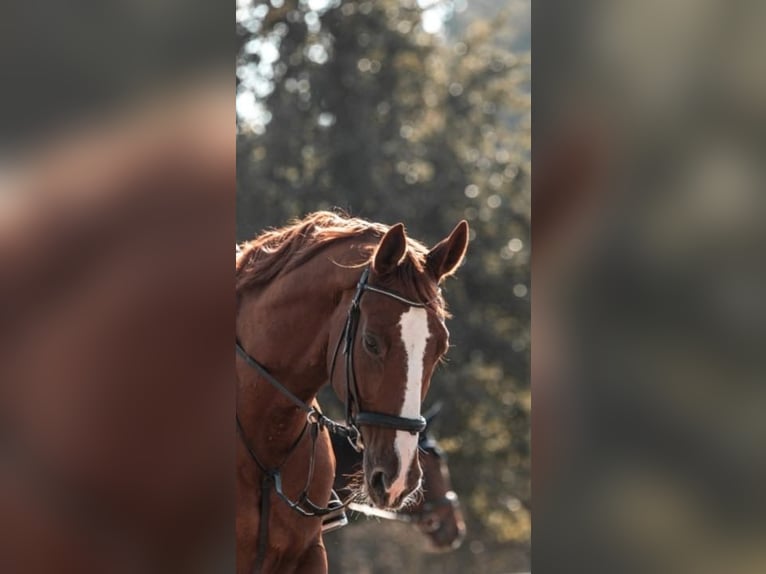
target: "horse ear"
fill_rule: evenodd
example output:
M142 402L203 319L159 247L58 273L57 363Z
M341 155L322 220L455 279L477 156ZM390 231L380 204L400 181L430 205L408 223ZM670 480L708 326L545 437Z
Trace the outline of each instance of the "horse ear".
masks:
M433 405L422 415L427 421L427 426L431 426L430 425L440 412L442 410L443 404L440 400Z
M407 246L407 241L403 224L399 223L389 229L380 241L376 249L373 259L373 270L380 275L384 275L394 270L402 261L406 252Z
M441 281L445 277L454 273L461 263L466 253L468 242L468 221L462 220L453 230L448 237L440 242L429 251L426 260L426 266L437 281Z

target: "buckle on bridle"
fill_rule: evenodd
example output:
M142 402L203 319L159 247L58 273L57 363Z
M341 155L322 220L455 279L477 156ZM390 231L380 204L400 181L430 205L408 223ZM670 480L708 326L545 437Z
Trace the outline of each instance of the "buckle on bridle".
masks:
M317 410L312 408L307 414L307 420L308 424L313 425L319 425L321 421L321 414Z
M347 423L347 440L354 450L358 453L364 452L364 445L361 437L361 433L355 425L351 423Z
M358 310L362 296L366 287L370 272L370 268L367 266L361 275L357 285L355 294L351 304L351 309L356 309Z

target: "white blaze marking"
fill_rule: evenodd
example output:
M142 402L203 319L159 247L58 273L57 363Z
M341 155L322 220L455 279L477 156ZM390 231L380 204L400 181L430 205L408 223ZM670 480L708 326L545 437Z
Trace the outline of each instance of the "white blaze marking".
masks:
M425 353L427 341L430 336L426 310L421 308L413 308L402 314L400 321L401 335L405 351L406 371L407 375L404 402L399 417L414 418L420 416L422 380L423 374ZM406 488L407 476L417 450L418 436L405 431L396 431L395 448L399 461L399 472L389 491L389 502L393 502Z

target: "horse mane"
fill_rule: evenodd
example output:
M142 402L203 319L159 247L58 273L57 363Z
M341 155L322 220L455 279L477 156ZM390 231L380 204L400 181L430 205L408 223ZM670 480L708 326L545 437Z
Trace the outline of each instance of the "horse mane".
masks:
M388 230L389 226L353 217L341 212L318 211L310 214L301 219L295 219L283 227L267 230L254 238L237 246L235 281L237 296L247 290L267 284L281 275L292 271L323 250L342 241L355 239L365 242L359 247L363 258L357 265L361 268L371 260L378 242ZM424 273L426 256L429 250L422 243L408 237L408 247L402 264L398 266L396 276L387 278L381 287L389 287L398 281L442 317L446 316L445 303L437 286Z

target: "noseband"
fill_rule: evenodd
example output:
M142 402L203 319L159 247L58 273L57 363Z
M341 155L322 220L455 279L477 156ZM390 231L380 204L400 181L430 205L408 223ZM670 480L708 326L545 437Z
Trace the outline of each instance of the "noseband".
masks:
M441 529L442 525L442 521L437 509L448 506L458 510L459 504L457 494L450 490L443 497L423 504L422 508L419 512L408 514L412 521L422 528L425 533L432 533Z

